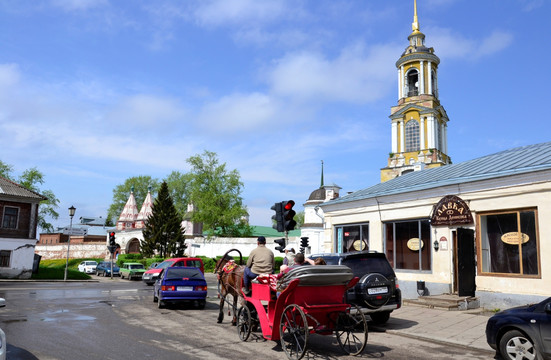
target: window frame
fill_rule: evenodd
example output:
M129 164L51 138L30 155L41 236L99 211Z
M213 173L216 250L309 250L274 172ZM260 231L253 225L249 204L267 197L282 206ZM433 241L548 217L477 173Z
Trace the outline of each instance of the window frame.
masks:
M363 251L368 251L370 247L369 236L369 222L360 222L362 223L357 223L343 224L335 225L335 248L337 253L344 253L353 252L345 249L344 238L344 228L358 226L359 228L359 233L360 239L354 240L354 242L359 240L366 244L367 248L360 250ZM339 234L339 229L341 229L343 235ZM367 239L362 236L367 233ZM363 227L367 227L366 231L363 230ZM343 238L339 241L340 236Z
M10 250L0 250L0 268L10 268L11 266L11 259L12 251ZM6 263L7 261L7 265Z
M18 229L20 213L21 211L20 207L5 205L3 208L2 216L2 220L1 227L5 229L17 230ZM6 209L14 209L16 210L15 219L13 219L14 215L12 214L6 214ZM9 223L10 222L14 221L14 226L5 226L6 222L9 218L10 219Z
M429 218L417 218L415 219L393 220L383 222L384 252L388 259L394 271L422 273L432 273L434 266L432 247L433 236L431 223ZM422 222L425 222L429 226L428 231L429 238L424 245L427 247L427 255L429 263L428 269L423 269L423 256L422 258L423 251L418 251L419 261L419 268L415 269L399 268L396 266L397 262L396 229L396 224L402 223L413 223L417 221L418 231L418 239L422 239ZM393 239L392 238L393 244L392 257L391 259L388 253L387 225L392 225Z
M411 152L420 150L420 126L419 122L415 119L411 119L404 124L405 147L405 152Z
M541 265L541 257L540 242L539 227L538 212L537 207L529 207L527 208L521 208L497 210L477 213L476 216L477 223L476 232L477 258L481 260L477 262L477 275L480 276L503 277L541 279L542 274ZM534 216L534 231L536 236L537 266L537 274L523 274L522 259L522 245L519 245L519 265L520 273L509 273L484 271L484 263L482 241L482 216L513 214L516 214L518 221L520 218L520 213L529 211L533 212ZM517 228L523 228L519 221L517 224Z

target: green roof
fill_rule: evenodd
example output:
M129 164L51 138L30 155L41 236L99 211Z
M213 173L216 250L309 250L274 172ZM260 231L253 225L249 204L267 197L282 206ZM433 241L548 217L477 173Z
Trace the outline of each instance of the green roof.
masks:
M285 233L279 232L271 227L265 226L251 226L252 230L252 235L255 237L261 236L270 237L283 237ZM289 231L288 236L293 237L300 237L301 233L301 229L294 229L296 230Z

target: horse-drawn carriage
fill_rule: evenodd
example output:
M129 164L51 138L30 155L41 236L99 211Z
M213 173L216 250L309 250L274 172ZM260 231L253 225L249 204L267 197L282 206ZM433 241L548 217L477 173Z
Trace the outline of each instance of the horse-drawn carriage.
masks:
M268 340L280 341L282 347L288 358L297 360L303 358L308 345L308 339L311 334L330 335L334 333L342 350L348 354L357 355L363 351L366 345L368 334L367 322L362 312L345 302L345 292L360 280L353 276L352 270L345 266L337 265L310 266L306 265L291 270L279 280L273 275L260 276L252 282L252 291L250 296L241 292L244 301L237 314L237 330L241 341L248 341L252 331L260 329L264 338Z

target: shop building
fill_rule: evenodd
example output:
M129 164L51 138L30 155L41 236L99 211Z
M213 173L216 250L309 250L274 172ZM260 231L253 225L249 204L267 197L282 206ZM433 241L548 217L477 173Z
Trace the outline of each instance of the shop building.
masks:
M437 67L440 62L433 49L425 46L425 37L420 31L416 5L414 1L414 19L408 45L396 64L398 72L398 105L391 108L391 151L385 167L381 169L381 183L316 205L318 214L323 217L324 251L345 252L367 249L385 253L397 274L404 298L418 298L418 283L424 283L424 295L454 294L478 299L481 306L493 309L539 301L551 295L551 263L545 255L551 253L551 190L551 142L515 148L452 165L447 144L449 118L439 101Z

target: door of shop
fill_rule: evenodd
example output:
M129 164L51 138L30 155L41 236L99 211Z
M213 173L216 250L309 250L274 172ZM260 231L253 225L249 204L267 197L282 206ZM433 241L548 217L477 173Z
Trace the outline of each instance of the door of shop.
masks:
M476 268L475 257L475 252L474 243L475 245L474 230L469 229L458 228L456 232L455 257L456 262L457 288L458 296L475 296L476 285L475 280L475 272Z

